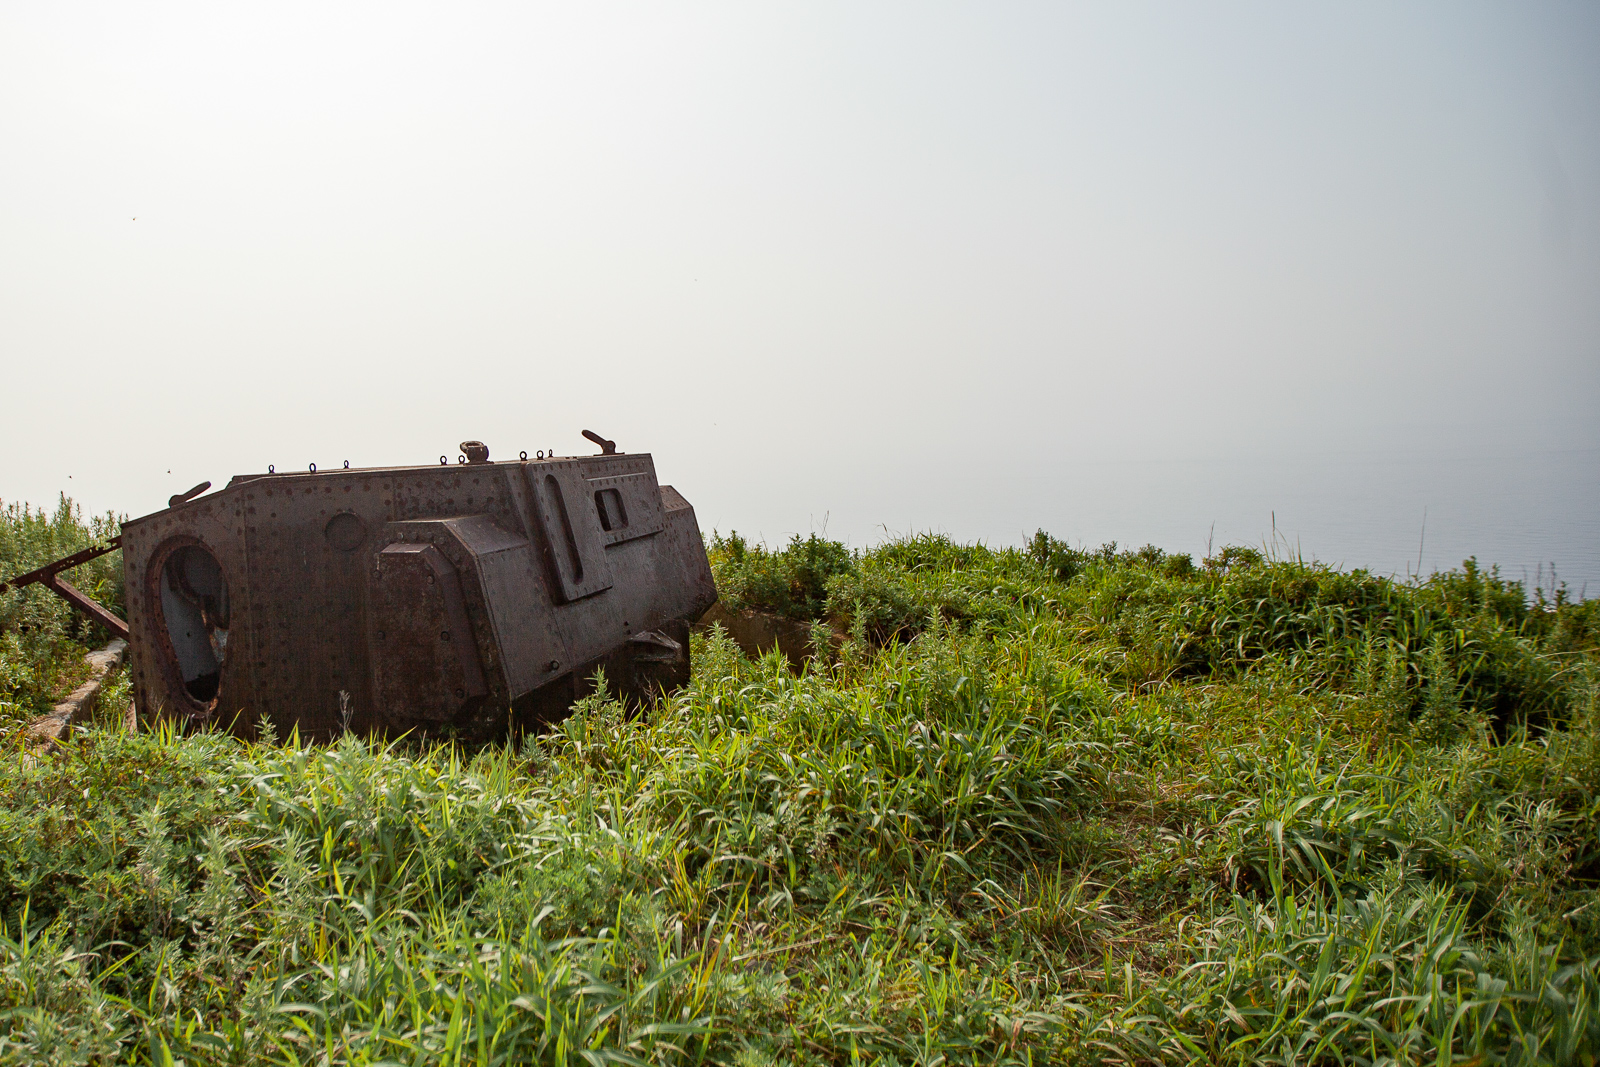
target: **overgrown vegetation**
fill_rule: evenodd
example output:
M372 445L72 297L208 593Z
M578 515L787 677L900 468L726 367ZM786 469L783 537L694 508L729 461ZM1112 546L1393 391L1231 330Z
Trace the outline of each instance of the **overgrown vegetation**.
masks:
M829 622L838 639L796 674L780 655L752 661L717 632L694 639L695 683L640 719L597 694L549 735L470 754L444 746L418 751L349 736L331 747L90 729L41 759L12 758L0 778L0 1062L37 1063L1191 1063L1585 1063L1600 1053L1600 671L1595 603L1536 597L1473 564L1413 585L1232 548L1199 563L1153 549L1080 551L1042 534L1025 548L994 550L923 535L855 554L816 538L773 551L730 537L711 544L719 586L731 602Z
M82 655L110 636L83 619L58 597L40 585L0 593L0 724L14 724L46 711L86 673ZM0 507L0 579L13 577L90 546L103 544L117 535L121 524L111 513L84 521L81 511L63 494L53 512L14 503ZM64 575L71 583L121 616L123 610L121 556L119 551L93 561Z

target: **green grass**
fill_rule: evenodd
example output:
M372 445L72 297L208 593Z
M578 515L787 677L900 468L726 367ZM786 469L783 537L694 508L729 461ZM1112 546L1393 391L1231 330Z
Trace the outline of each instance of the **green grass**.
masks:
M769 550L729 538L711 542L718 584L731 601L830 624L833 654L796 673L777 655L753 662L719 634L694 639L694 683L641 719L597 695L547 736L473 752L345 739L331 746L91 729L35 762L12 757L0 778L0 1062L402 1064L585 1063L1592 1063L1600 1048L1600 680L1595 603L1533 597L1476 565L1410 585L1233 548L1201 563L1151 550L1080 552L1042 535L1026 548L994 550L923 535L856 555L821 540Z
M110 635L83 619L58 597L40 585L0 593L0 725L14 725L45 712L88 673L81 657L93 648L103 645ZM53 512L14 503L0 506L0 579L10 578L87 547L104 543L119 533L119 519L110 513L84 522L81 511L63 494ZM113 552L63 575L74 585L119 615L123 614L121 552Z

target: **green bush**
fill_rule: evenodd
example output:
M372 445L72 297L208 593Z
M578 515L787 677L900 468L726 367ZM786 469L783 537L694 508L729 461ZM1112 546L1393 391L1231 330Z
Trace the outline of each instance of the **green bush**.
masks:
M841 544L811 535L803 540L796 534L785 548L773 551L762 545L751 545L735 531L725 538L714 532L707 545L722 603L731 610L754 609L797 620L821 619L825 609L829 579L854 570L854 561L849 551Z

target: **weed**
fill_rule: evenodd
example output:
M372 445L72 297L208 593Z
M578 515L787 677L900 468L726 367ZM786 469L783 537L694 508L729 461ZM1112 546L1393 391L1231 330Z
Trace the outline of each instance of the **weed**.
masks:
M710 546L727 600L817 622L835 656L749 660L719 630L693 638L694 682L641 720L599 686L546 734L488 748L384 745L348 732L325 748L263 730L254 744L214 734L137 733L101 722L45 757L0 766L0 1062L219 1064L1318 1062L1584 1063L1600 1053L1600 720L1592 602L1533 595L1475 564L1411 584L1231 547L1197 563L1153 549L1074 549L1041 532L1023 551L957 544L929 534L854 553L815 537L772 552L730 536ZM0 658L22 700L47 699L62 670L35 630L15 628Z

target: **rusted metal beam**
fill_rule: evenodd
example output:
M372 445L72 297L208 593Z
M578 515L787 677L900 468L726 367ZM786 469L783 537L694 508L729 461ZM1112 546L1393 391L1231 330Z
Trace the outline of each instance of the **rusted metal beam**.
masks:
M52 575L40 582L88 617L103 626L115 636L128 641L130 634L128 624L79 590L64 579L56 575Z
M92 547L54 561L34 570L0 582L0 593L37 583L46 582L47 578L64 570L68 570L119 549L121 541L120 535L105 545Z
M120 535L105 545L85 549L36 569L0 583L0 593L35 584L41 584L117 637L126 640L130 637L128 624L59 576L60 572L76 567L120 548Z

